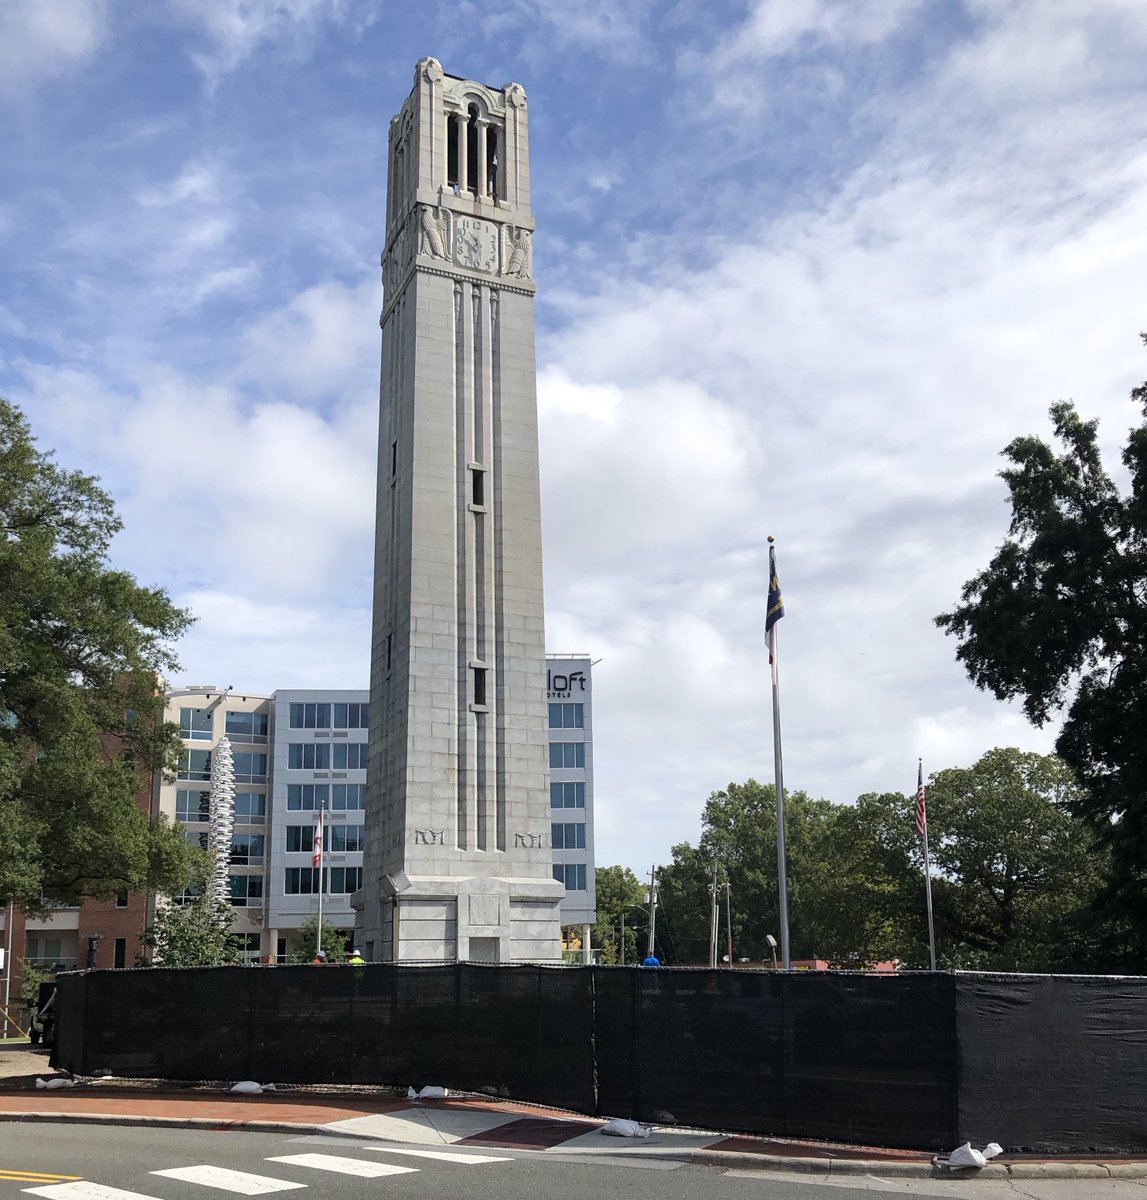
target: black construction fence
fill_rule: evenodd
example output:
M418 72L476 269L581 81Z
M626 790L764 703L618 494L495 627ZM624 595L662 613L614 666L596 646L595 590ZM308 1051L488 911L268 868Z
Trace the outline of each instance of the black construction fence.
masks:
M77 1074L192 1081L249 1079L287 1084L440 1085L463 1091L481 1091L591 1114L738 1132L945 1151L965 1141L1047 1152L1146 1152L1147 1130L1141 1111L1147 1088L1147 978L934 974L773 973L769 971L479 965L416 966L373 964L360 967L312 967L98 970L60 976L54 1065Z

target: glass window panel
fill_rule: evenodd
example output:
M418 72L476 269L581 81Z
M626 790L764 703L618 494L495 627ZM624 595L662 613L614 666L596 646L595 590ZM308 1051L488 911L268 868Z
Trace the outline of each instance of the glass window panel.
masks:
M211 741L212 737L212 713L209 709L189 708L180 708L180 736L185 740Z

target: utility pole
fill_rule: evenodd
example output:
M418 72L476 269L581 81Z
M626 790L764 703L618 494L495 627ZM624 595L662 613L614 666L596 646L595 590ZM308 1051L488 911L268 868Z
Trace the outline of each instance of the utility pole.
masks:
M649 901L649 927L647 949L647 957L654 956L657 899L656 890L656 865L652 865L651 870L651 877L648 901Z
M727 937L727 952L729 965L732 967L733 961L733 934L731 920L731 885L727 878L725 885L726 913Z
M717 967L717 955L719 908L719 898L717 882L717 864L715 860L713 867L712 881L709 887L711 902L711 912L709 950L709 964L712 969Z

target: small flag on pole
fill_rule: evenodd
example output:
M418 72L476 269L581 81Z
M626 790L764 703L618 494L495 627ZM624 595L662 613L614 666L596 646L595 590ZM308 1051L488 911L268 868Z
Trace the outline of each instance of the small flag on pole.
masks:
M316 868L320 867L322 861L323 841L323 808L319 808L315 828L315 834L313 847L312 868Z
M775 665L776 655L776 637L775 628L776 622L785 615L784 604L775 563L775 551L770 537L769 556L769 585L765 631L769 654L770 665Z
M927 823L925 789L922 773L922 760L918 766L918 785L916 801L916 823L918 834L922 837L926 836Z

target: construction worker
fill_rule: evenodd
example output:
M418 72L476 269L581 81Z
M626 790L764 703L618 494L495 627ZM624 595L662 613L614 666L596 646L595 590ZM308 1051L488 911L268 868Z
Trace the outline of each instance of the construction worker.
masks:
M357 948L347 952L346 963L352 966L361 966L365 965L365 960Z
M327 965L326 951L318 950L315 957L312 961L312 965Z

